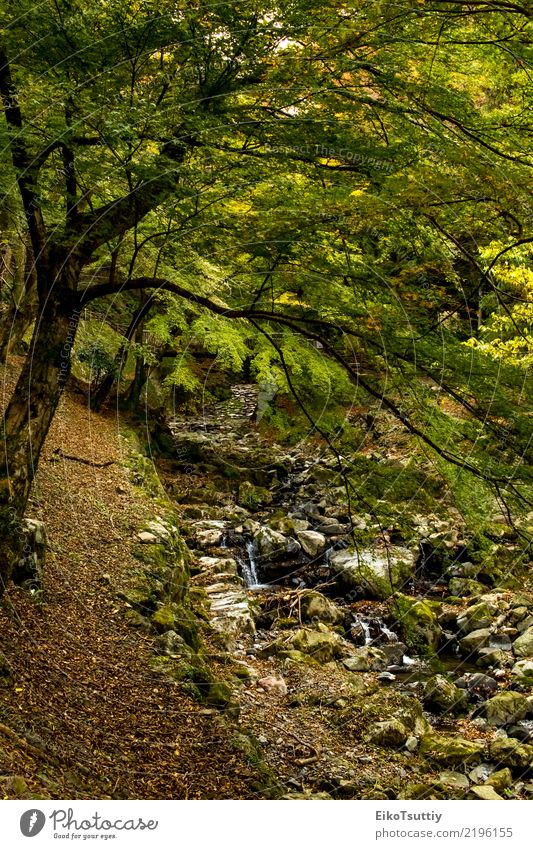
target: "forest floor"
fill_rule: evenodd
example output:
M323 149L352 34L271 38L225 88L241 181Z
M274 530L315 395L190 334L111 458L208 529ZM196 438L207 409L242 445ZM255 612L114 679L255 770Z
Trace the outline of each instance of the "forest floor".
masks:
M117 420L113 413L91 414L82 395L66 394L48 435L27 515L45 521L50 539L43 594L12 586L0 606L1 657L0 698L0 790L4 798L178 798L254 798L252 787L258 787L255 771L233 744L224 718L217 711L207 710L185 693L181 684L167 680L150 669L154 641L126 625L121 606L112 590L131 569L139 566L132 553L136 534L147 520L154 519L154 504L130 483L123 460ZM2 397L8 399L20 364L13 360L2 381ZM57 449L65 454L108 466L99 467L58 456Z

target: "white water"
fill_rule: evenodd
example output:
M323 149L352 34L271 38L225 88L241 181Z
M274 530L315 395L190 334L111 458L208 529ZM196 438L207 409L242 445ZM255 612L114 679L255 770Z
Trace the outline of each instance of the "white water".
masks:
M258 589L268 586L267 584L263 584L259 581L257 567L255 547L252 540L248 540L246 543L246 558L237 558L242 570L242 575L248 588L251 589Z

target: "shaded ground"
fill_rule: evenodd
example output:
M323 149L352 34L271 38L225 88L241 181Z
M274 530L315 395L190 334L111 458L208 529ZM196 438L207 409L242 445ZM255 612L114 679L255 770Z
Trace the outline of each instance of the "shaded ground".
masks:
M117 424L112 415L90 415L80 395L65 398L48 437L28 514L46 520L50 539L44 594L33 597L21 588L11 588L0 609L0 648L10 673L0 678L0 787L5 798L34 795L55 798L254 798L257 776L231 742L231 733L218 713L204 710L184 693L179 684L165 681L149 669L153 641L125 625L120 606L110 589L137 563L131 554L134 534L146 519L154 518L154 506L129 484L127 473L118 461L102 469L71 460L56 460L55 449L98 463L121 460ZM7 374L2 395L7 395L14 376Z

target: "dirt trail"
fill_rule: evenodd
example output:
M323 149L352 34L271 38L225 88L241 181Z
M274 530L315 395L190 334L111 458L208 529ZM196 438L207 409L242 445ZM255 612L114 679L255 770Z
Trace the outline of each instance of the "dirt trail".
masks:
M11 588L0 609L0 649L12 674L0 677L0 787L5 798L30 795L54 798L254 798L257 776L230 742L230 732L218 714L205 710L185 694L179 684L163 680L148 667L153 641L125 625L121 606L111 589L129 569L139 565L132 555L135 533L157 510L151 502L132 488L122 465L117 423L112 414L90 414L81 396L66 396L48 437L28 514L47 522L50 543L43 600L19 588ZM97 463L118 462L99 468L71 460L57 459L57 450ZM13 375L7 374L2 395L7 395Z

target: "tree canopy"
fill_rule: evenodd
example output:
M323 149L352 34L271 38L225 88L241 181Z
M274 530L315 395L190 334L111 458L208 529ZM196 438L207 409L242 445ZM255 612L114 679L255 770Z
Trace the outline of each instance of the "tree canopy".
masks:
M39 430L13 402L7 413L6 477L34 443L24 498L61 389L70 321L99 298L109 311L119 299L134 322L125 346L135 349L134 324L142 320L157 339L177 353L169 383L194 391L196 377L187 364L191 340L197 340L236 373L250 360L253 376L295 396L300 411L333 446L338 445L347 408L354 403L382 405L408 430L448 482L478 480L501 500L509 520L531 509L532 458L531 441L532 278L531 273L531 12L522 3L428 0L316 3L312 0L231 3L46 0L40 4L22 0L4 3L0 80L5 119L0 129L5 244L28 232L39 302L29 360L43 359L39 335L63 316L62 328L42 346L55 354L42 381L49 389L35 415L43 420ZM29 365L20 385L35 396ZM7 485L4 501L25 502ZM7 279L3 294L8 304L11 290Z

